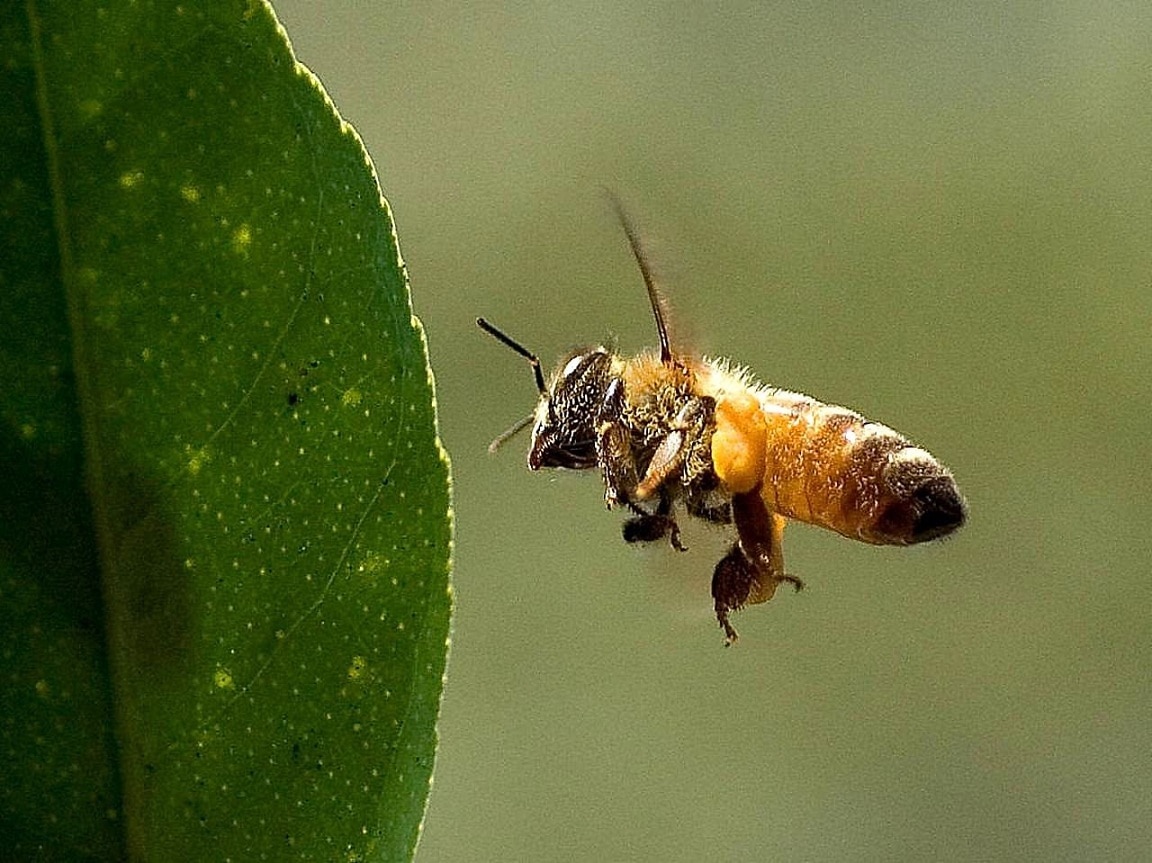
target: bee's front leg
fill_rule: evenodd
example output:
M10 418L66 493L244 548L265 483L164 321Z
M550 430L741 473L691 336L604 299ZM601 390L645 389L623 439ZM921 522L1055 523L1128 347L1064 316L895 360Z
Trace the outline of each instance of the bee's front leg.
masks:
M637 480L636 464L629 445L625 459L624 444L629 442L626 429L605 427L600 441L614 444L603 448L603 452L613 454L616 463L600 462L604 467L609 507L616 501L624 501L637 515L625 523L623 533L627 542L648 542L668 537L674 548L681 551L688 550L680 538L680 532L672 512L673 496L669 491L669 484L679 483L688 453L702 438L709 426L715 403L710 397L691 398L679 411L668 433L661 439L649 461L643 477ZM641 508L636 504L658 495L659 502L654 513ZM622 485L620 478L632 485ZM627 493L625 498L620 496L621 490Z
M747 604L762 603L771 599L781 581L790 583L799 591L804 585L799 579L784 572L782 549L782 535L786 520L781 516L768 510L757 486L751 492L733 495L732 512L738 531L738 541L716 567L713 575L712 592L718 622L725 632L726 644L731 645L739 636L729 620L730 614Z
M715 400L709 397L693 397L682 406L671 424L670 431L659 443L635 491L636 499L646 499L652 496L667 482L681 473L687 456L693 445L702 438L709 426L715 407Z
M605 502L609 508L622 504L627 506L635 515L623 524L623 537L628 543L657 541L667 537L674 548L681 551L687 550L680 538L680 531L672 511L673 497L662 487L658 489L659 501L655 510L650 511L640 506L638 502L649 499L655 491L641 490L631 432L623 421L624 407L623 382L618 379L610 384L599 414L596 448L598 462L601 467L605 484Z
M679 527L672 513L672 498L663 492L655 512L650 512L634 504L628 505L636 515L624 522L623 531L623 539L628 543L657 541L667 537L671 545L678 551L686 551L687 547L681 540Z
M605 486L605 502L609 509L622 504L631 505L638 480L637 468L633 451L631 432L624 423L624 382L618 378L609 384L598 414L596 446L597 461L602 470Z

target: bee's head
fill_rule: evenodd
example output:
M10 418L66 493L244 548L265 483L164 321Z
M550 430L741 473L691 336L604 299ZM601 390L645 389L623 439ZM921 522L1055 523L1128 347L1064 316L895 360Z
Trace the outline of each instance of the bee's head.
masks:
M553 378L550 386L546 385L538 357L483 318L477 318L477 325L531 363L540 399L535 412L521 420L495 439L489 447L490 453L527 426L532 424L532 440L527 465L533 470L545 467L588 469L598 465L596 449L599 423L617 420L624 408L623 381L613 370L613 356L606 348L599 346L582 351L569 358ZM608 196L624 229L644 280L659 339L661 363L670 368L678 365L671 350L662 303L638 234L615 195L609 191Z
M577 353L568 359L554 376L550 385L545 383L538 357L482 318L477 318L480 327L529 361L533 368L540 399L535 412L517 423L493 441L489 448L492 452L528 425L532 424L532 441L528 457L528 465L533 471L547 466L583 470L597 465L596 449L597 422L612 382L612 356L604 347L596 347Z
M612 357L604 347L596 347L576 354L566 361L554 377L550 387L543 391L533 419L532 442L528 457L528 465L533 471L542 467L555 467L571 469L585 469L597 466L596 444L598 419L611 379Z

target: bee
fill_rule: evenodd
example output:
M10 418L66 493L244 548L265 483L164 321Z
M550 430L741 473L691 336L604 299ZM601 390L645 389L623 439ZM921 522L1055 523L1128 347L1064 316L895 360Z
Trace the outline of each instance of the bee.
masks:
M712 359L674 350L669 339L664 304L637 231L617 200L612 201L643 278L658 336L659 349L624 358L601 344L568 356L546 382L538 356L481 317L478 326L531 363L539 398L537 409L492 442L491 452L531 424L528 469L600 470L607 507L627 510L622 536L628 543L666 541L683 552L677 512L715 524L735 526L736 540L712 572L711 591L716 618L729 646L739 637L729 618L744 606L769 601L783 582L801 590L803 583L784 569L782 534L789 519L815 525L868 544L905 546L938 539L956 531L966 520L966 504L951 473L932 455L892 429L844 407L823 403L804 394L762 385L748 371L724 359Z

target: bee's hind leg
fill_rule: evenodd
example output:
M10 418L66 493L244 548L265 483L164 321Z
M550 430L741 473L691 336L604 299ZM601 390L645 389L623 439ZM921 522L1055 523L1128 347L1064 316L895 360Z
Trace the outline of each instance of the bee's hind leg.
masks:
M739 540L715 567L712 583L712 592L717 619L725 634L725 644L730 645L737 640L738 634L729 619L730 614L746 605L765 602L772 598L779 583L788 582L798 591L804 584L796 577L785 574L781 547L782 535L786 520L781 516L768 510L761 496L759 486L750 492L734 495L732 505L733 516L737 526Z

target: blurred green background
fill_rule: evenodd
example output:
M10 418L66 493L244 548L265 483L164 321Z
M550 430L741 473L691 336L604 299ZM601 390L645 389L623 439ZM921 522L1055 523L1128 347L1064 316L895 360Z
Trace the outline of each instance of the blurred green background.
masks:
M281 0L275 4L298 51L366 141L392 206L437 376L442 434L454 460L457 521L455 624L435 781L419 862L488 860L1147 860L1152 852L1152 657L1148 419L1152 348L1152 5L1133 2L988 3L478 4ZM765 380L850 405L922 442L952 467L971 503L972 522L956 539L926 548L877 550L799 525L790 529L785 556L810 589L737 615L742 642L726 651L711 612L708 582L726 536L700 527L688 533L689 553L625 547L594 475L528 474L522 438L491 458L485 444L535 404L528 367L474 327L483 313L552 362L571 347L615 336L627 352L655 341L639 276L600 187L619 189L647 236L684 340L748 364Z

